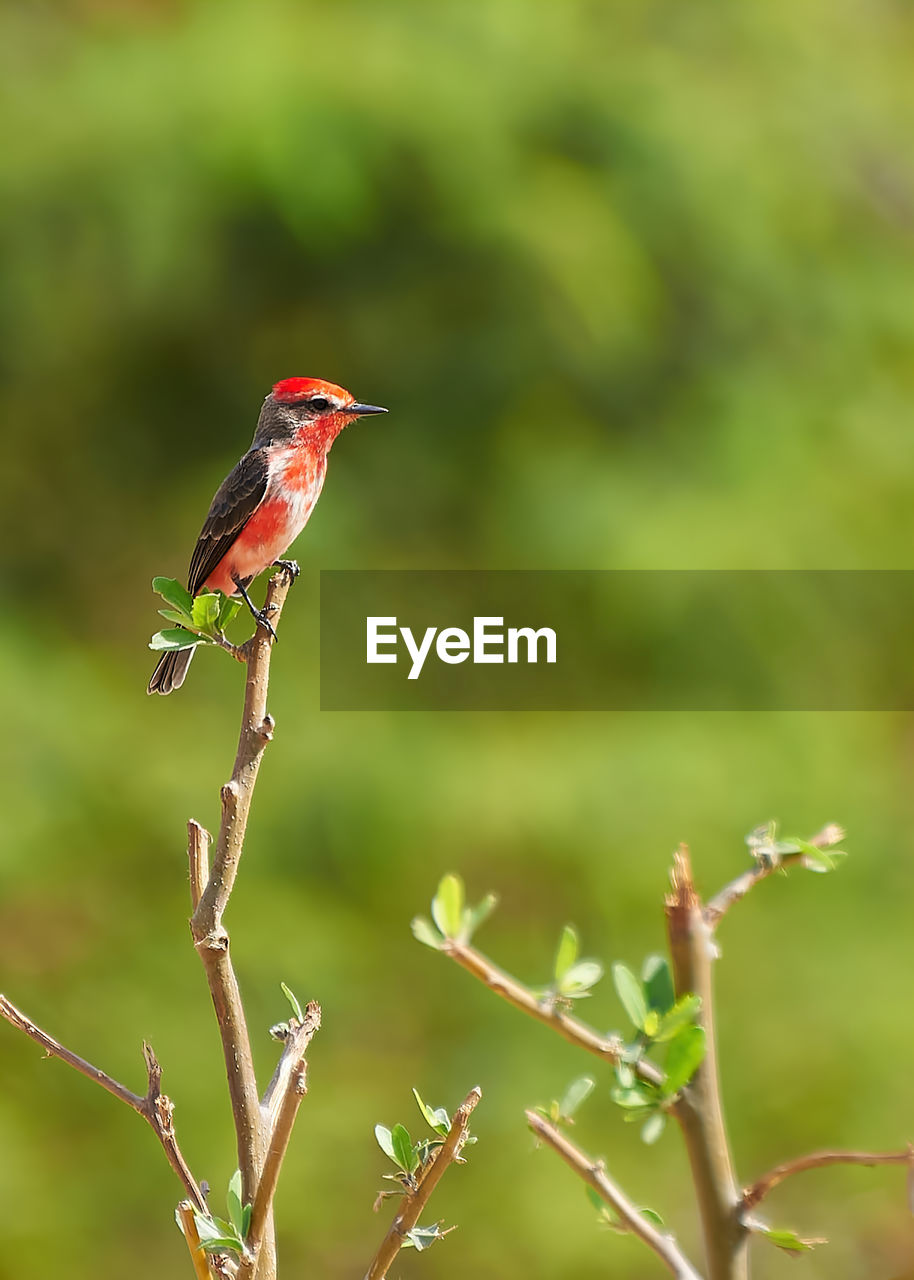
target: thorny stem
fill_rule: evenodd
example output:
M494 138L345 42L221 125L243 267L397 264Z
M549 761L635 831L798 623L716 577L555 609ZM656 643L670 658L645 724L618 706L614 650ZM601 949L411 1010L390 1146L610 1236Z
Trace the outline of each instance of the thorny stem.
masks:
M274 723L266 709L272 639L264 626L260 625L244 649L248 668L238 748L231 778L222 788L222 818L208 881L194 908L191 924L192 937L205 969L221 1035L236 1135L243 1203L254 1201L266 1153L267 1137L262 1121L250 1042L241 995L230 958L229 937L222 921L238 871L255 783L264 749L273 736ZM287 571L281 571L269 579L264 608L275 628L293 579ZM261 1252L260 1280L272 1280L275 1273L275 1249L269 1228ZM195 858L199 860L200 839L193 824L189 832L189 853L193 893Z
M693 993L701 998L698 1020L706 1034L706 1050L704 1059L680 1097L677 1112L689 1158L703 1232L709 1280L745 1280L748 1276L747 1235L738 1215L740 1195L733 1168L724 1121L719 1082L713 1012L712 964L716 953L711 931L694 887L688 851L684 845L674 857L671 894L666 899L667 925L676 996Z
M449 1165L458 1158L465 1140L470 1116L481 1098L481 1091L477 1086L468 1095L452 1117L448 1134L443 1144L433 1150L423 1170L417 1188L406 1193L401 1207L382 1242L365 1275L364 1280L384 1280L408 1234L416 1225L432 1193Z
M161 1068L150 1046L144 1043L143 1049L147 1072L147 1091L145 1095L138 1095L95 1066L68 1049L39 1027L4 996L0 995L0 1016L41 1046L49 1056L58 1058L129 1106L148 1122L162 1146L169 1163L181 1181L192 1202L200 1212L207 1213L205 1199L178 1146L173 1123L173 1105L168 1097L161 1093Z
M486 985L489 989L515 1007L558 1032L564 1039L613 1065L621 1061L623 1045L618 1038L603 1036L574 1016L566 1013L556 1001L549 1002L539 999L530 989L493 963L472 945L448 938L442 943L441 951ZM641 1080L656 1085L662 1083L663 1073L649 1062L641 1061L631 1066Z
M617 1215L626 1228L657 1255L677 1280L702 1280L699 1274L681 1251L674 1237L657 1230L609 1176L602 1160L594 1161L555 1127L535 1111L527 1110L525 1114L528 1124L538 1139L550 1146L585 1182L595 1190Z

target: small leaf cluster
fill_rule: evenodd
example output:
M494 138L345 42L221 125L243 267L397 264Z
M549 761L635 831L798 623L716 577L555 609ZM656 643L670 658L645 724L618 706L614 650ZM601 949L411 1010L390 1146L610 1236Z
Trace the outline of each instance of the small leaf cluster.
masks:
M242 1205L242 1183L240 1170L236 1170L230 1181L227 1193L228 1220L213 1215L208 1216L195 1212L194 1217L200 1241L200 1248L210 1253L232 1252L238 1254L243 1254L250 1223L252 1208L251 1204Z
M292 1009L294 1021L300 1026L304 1020L304 1014L300 1002L294 993L285 982L281 982L280 987ZM289 1021L285 1020L270 1026L269 1033L272 1038L284 1042L289 1036L292 1030L292 1026Z
M846 851L836 847L843 839L845 834L842 828L835 825L826 829L826 842L819 845L797 837L778 838L778 829L776 821L771 821L756 828L745 837L746 843L753 857L764 867L779 867L786 855L803 854L805 868L818 873L825 873L835 870L839 860L847 855Z
M402 1191L413 1191L418 1184L419 1177L433 1150L443 1144L450 1130L450 1118L446 1109L429 1107L414 1087L413 1094L421 1114L434 1136L430 1138L422 1137L414 1143L406 1127L399 1123L390 1128L380 1124L375 1126L375 1136L381 1149L397 1167L397 1173L383 1175L388 1179L399 1183ZM475 1138L467 1137L463 1144L475 1142Z
M588 1199L592 1205L598 1212L598 1222L604 1227L621 1234L627 1233L630 1229L611 1207L603 1199L594 1188L589 1186L584 1189ZM638 1212L655 1227L662 1228L664 1224L662 1217L654 1210L648 1207L639 1207Z
M576 1079L567 1088L561 1100L554 1100L546 1107L539 1106L535 1109L554 1125L573 1125L575 1113L594 1090L596 1081L591 1077L585 1076Z
M464 883L458 875L452 873L444 876L440 882L431 904L431 920L422 916L415 917L411 923L412 931L417 940L435 950L442 950L448 942L468 943L475 932L492 912L497 904L497 897L490 893L475 907L466 906Z
M558 1004L589 997L592 989L604 974L604 965L599 961L591 958L579 959L579 938L574 926L567 925L563 928L556 954L553 981L544 995Z
M647 1144L655 1142L664 1130L668 1106L691 1079L703 1060L706 1049L705 1031L694 1022L702 1004L699 997L688 993L676 1000L669 964L663 956L651 955L644 963L640 980L624 964L613 965L612 975L617 994L635 1029L635 1037L623 1047L622 1056L615 1068L616 1084L611 1095L629 1122L643 1122L642 1137ZM662 1064L664 1076L659 1086L638 1077L636 1067L645 1055L661 1044L666 1046Z
M416 1190L434 1150L442 1145L450 1132L451 1122L446 1108L428 1106L414 1087L412 1092L422 1116L434 1136L421 1138L414 1142L405 1126L399 1123L390 1128L380 1124L375 1126L375 1137L381 1149L397 1168L395 1173L382 1175L387 1179L398 1183L397 1189L382 1192L378 1200L392 1195L407 1194ZM417 1225L405 1235L402 1247L412 1247L420 1251L427 1249L454 1228L443 1230L438 1222L427 1226ZM475 1143L476 1139L467 1132L463 1144Z
M154 650L182 650L202 644L215 644L224 638L225 630L241 608L241 601L220 592L199 594L195 597L176 580L157 576L153 581L153 589L170 607L158 611L167 621L177 624L154 634L148 646Z

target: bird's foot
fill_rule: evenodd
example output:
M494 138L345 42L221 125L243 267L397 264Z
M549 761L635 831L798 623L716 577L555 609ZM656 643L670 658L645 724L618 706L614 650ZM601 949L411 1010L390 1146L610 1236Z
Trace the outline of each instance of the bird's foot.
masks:
M299 576L301 571L298 563L294 560L286 560L280 559L273 562L273 566L282 570L294 581Z
M277 634L268 616L267 608L259 610L252 610L253 617L259 625L263 627L269 634L274 642L278 639Z

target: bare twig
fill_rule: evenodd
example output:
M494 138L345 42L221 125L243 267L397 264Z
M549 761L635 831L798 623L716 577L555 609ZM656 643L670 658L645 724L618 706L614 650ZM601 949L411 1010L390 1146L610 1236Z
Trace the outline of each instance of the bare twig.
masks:
M147 1091L145 1095L138 1095L61 1044L33 1022L4 996L0 995L0 1015L42 1047L48 1055L58 1058L129 1106L147 1121L155 1133L172 1168L180 1180L194 1205L202 1212L207 1212L205 1199L178 1146L173 1123L173 1104L161 1091L161 1068L151 1048L144 1044L144 1056L147 1072Z
M771 875L793 866L810 867L813 863L806 853L798 852L783 855L776 860L760 861L720 890L704 907L705 922L713 928L730 907L747 895L754 886ZM831 822L807 842L819 848L826 849L834 845L844 838L843 828Z
M383 1280L402 1246L409 1232L414 1229L432 1193L449 1165L458 1158L466 1136L470 1116L481 1098L481 1090L477 1087L470 1092L452 1117L448 1134L443 1144L433 1150L422 1172L421 1179L415 1189L406 1193L400 1209L383 1240L365 1275L365 1280Z
M285 1048L264 1103L265 1120L269 1135L266 1154L252 1207L251 1219L246 1239L246 1254L242 1257L236 1280L252 1280L256 1273L259 1254L269 1220L278 1179L299 1107L307 1090L306 1075L307 1071L306 1050L321 1021L320 1005L313 1001L306 1006L303 1021L291 1020ZM275 1101L275 1117L270 1120Z
M273 733L273 720L265 712L272 640L264 627L259 625L248 650L246 691L238 748L231 779L222 787L222 819L209 879L191 918L192 937L205 968L222 1039L236 1134L244 1202L253 1201L265 1151L256 1081L244 1010L229 953L229 937L222 920L238 870L254 786L263 752ZM275 627L292 580L282 571L270 578L264 607ZM190 858L200 837L190 828Z
M904 1151L881 1153L829 1150L812 1153L786 1161L776 1166L756 1181L744 1191L740 1204L741 1213L748 1213L765 1198L773 1189L787 1178L801 1172L837 1164L871 1166L905 1164L910 1171L914 1171L914 1147L910 1143Z
M474 947L451 938L442 943L441 950L510 1004L551 1028L566 1040L613 1065L621 1061L623 1045L618 1038L603 1036L577 1018L565 1012L557 1001L542 1001L530 989L496 965ZM663 1073L647 1061L630 1064L640 1079L655 1085L662 1083Z
M706 1034L706 1055L679 1099L676 1110L690 1162L702 1226L709 1280L746 1280L748 1269L745 1229L738 1216L740 1195L733 1169L722 1110L713 1015L712 963L717 950L693 883L688 850L682 845L674 860L671 894L666 899L667 926L677 998L692 992L702 999L698 1019Z
M652 1250L678 1280L701 1280L699 1274L681 1251L673 1236L659 1232L607 1174L603 1160L594 1161L574 1144L558 1129L532 1109L525 1112L528 1124L539 1140L550 1146L581 1179L594 1189L619 1217L626 1228Z
M192 911L196 911L209 878L209 850L212 838L209 832L193 819L188 821L188 842L189 876Z
M200 1248L200 1238L197 1231L194 1213L194 1206L191 1201L185 1200L177 1206L176 1213L191 1256L197 1280L212 1280L211 1274L205 1252Z

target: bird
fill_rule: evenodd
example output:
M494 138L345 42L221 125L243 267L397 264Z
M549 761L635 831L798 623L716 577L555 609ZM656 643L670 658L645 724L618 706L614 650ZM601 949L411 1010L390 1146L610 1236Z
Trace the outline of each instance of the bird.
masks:
M247 590L254 578L274 564L289 564L280 559L305 526L322 490L329 451L338 434L358 417L387 413L385 407L357 402L345 388L316 377L288 377L274 384L261 409L252 444L217 490L191 556L187 585L191 595L217 591L242 597L257 622L272 632L268 617L253 605ZM183 685L195 648L167 651L158 661L146 691L166 695Z

